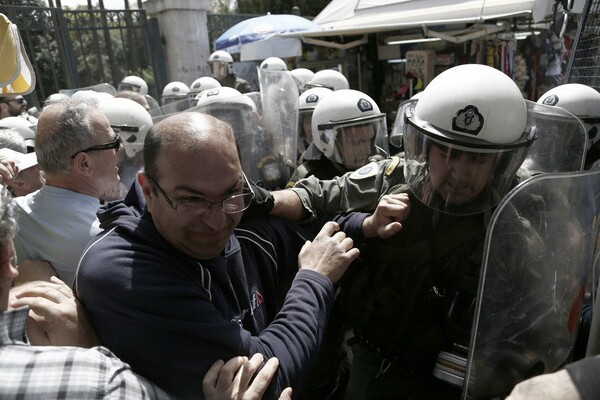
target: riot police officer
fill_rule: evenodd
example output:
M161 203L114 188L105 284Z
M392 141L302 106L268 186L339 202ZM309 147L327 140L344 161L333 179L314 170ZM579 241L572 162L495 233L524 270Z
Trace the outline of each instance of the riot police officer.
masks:
M342 303L353 328L353 362L350 380L350 389L354 399L402 397L412 399L457 397L461 392L433 377L432 372L441 351L464 352L469 343L470 325L482 256L487 214L516 183L517 171L534 139L534 134L528 127L527 106L517 86L509 77L490 67L479 65L462 65L443 72L430 83L406 119L404 138L405 160L394 157L377 163L373 162L353 172L329 181L320 181L312 177L298 182L291 193L275 192L274 214L299 218L298 207L311 214L345 212L351 209L373 209L383 194L391 194L390 200L409 216L401 219L402 231L390 239L368 242L365 250L360 250L365 262L342 283Z
M153 125L153 121L148 111L138 103L132 100L124 98L114 98L103 101L98 104L98 108L108 119L113 130L121 139L123 149L120 153L118 163L121 186L121 197L125 195L135 180L138 172L143 168L143 147L146 134Z
M252 88L247 81L235 75L233 68L233 57L228 52L221 50L212 53L209 57L208 62L213 76L221 85L233 88L237 90L241 93L247 93L252 91Z
M596 90L586 85L575 83L568 83L556 87L543 94L536 103L552 106L561 107L569 111L582 120L588 133L588 146L586 159L585 161L586 169L590 168L594 162L600 159L600 146L596 145L600 137L600 93Z
M315 107L313 112L311 126L313 142L301 157L302 162L297 168L290 180L290 185L305 177L314 175L320 179L329 179L357 169L368 163L369 157L378 156L384 158L388 156L386 114L380 112L379 108L373 99L364 93L355 90L347 89L332 92L321 100Z

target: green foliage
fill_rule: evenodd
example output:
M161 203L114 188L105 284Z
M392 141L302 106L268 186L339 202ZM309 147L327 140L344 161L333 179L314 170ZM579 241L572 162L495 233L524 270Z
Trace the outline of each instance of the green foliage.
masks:
M75 28L81 25L88 26L92 25L106 28L106 31L101 29L93 30L89 29L85 30L73 29L69 32L74 51L77 56L77 69L82 88L83 87L105 82L115 85L126 75L150 75L151 68L145 46L139 44L144 42L142 29L137 27L137 21L131 19L133 15L114 11L104 14L96 14L95 19L88 21L76 20L87 14L65 13L71 27ZM153 81L153 77L145 81Z
M42 0L3 0L2 3L4 5L28 6L41 7L45 7L48 5Z

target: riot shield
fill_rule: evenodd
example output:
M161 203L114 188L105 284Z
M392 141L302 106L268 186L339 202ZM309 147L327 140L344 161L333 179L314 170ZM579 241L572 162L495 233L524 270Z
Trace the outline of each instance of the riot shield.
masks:
M192 99L186 97L180 100L174 101L153 109L149 110L149 112L153 119L154 124L172 115L188 110L192 107Z
M530 148L523 165L531 171L546 172L560 172L579 171L583 169L587 147L588 136L585 126L576 116L563 108L544 105L526 101L528 109L528 127L535 131L536 139Z
M257 68L259 80L260 90L263 99L267 99L266 103L262 104L263 116L267 125L276 124L280 121L282 129L282 135L284 143L284 153L288 164L295 165L298 157L297 151L298 131L298 106L299 92L296 83L288 71L273 71L265 69ZM271 118L275 120L273 123L270 122Z
M225 121L232 125L238 144L239 152L243 170L248 178L265 189L272 190L284 188L290 176L290 166L287 165L284 150L284 142L282 136L281 121L276 118L266 118L262 111L277 109L273 101L257 92L223 98L217 102L197 106L188 111L206 113ZM277 112L274 116L280 116Z
M569 361L570 354L576 338L587 277L593 261L597 227L597 218L600 208L600 171L538 175L520 184L505 197L492 215L485 241L485 246L469 347L463 391L463 399L491 398L508 395L516 384L534 375L555 371Z

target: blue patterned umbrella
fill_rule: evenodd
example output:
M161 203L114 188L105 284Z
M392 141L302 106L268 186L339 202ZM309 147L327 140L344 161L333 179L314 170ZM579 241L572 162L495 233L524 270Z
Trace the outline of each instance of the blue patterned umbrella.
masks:
M287 14L269 14L264 16L256 17L242 21L230 28L219 37L214 43L214 50L225 50L231 53L239 53L241 45L263 40L268 39L278 34L321 29L319 25L305 18L299 16Z

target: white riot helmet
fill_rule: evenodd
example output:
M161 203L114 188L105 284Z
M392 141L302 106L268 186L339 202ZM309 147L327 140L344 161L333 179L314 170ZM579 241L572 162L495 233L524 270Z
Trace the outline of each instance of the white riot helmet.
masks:
M7 117L0 120L0 128L8 128L12 129L21 135L25 141L28 148L28 152L34 148L35 144L35 125L28 121L24 118L20 117Z
M199 93L205 90L221 87L221 84L215 79L211 77L205 76L206 77L201 77L197 79L190 85L189 90L189 94L188 92L189 97L195 98Z
M283 75L288 73L286 64L281 58L275 57L269 57L262 62L258 68L259 69L258 74L261 84L265 83L268 85L278 85L282 79ZM266 94L271 95L271 94L268 90Z
M213 52L209 57L208 61L213 77L219 81L221 81L228 76L233 74L233 58L228 52L221 50Z
M412 113L407 118L404 135L405 165L405 177L413 194L422 202L432 208L446 213L464 215L480 213L496 205L512 186L515 173L523 161L534 138L533 130L528 129L527 106L517 85L505 74L491 67L473 64L452 67L439 75L425 88Z
M132 75L133 76L128 76L124 77L118 85L117 91L122 91L127 90L137 92L143 95L148 95L148 86L144 79L140 77Z
M558 86L550 90L542 95L537 102L539 104L562 107L578 117L585 125L589 138L588 145L588 149L600 139L600 93L596 90L586 85L574 83L569 83Z
M298 108L299 116L298 120L299 124L299 129L298 131L300 135L304 140L303 144L305 148L313 141L312 128L312 118L314 110L319 102L324 98L334 92L325 88L312 88L301 94L298 100Z
M71 98L89 102L98 102L110 99L114 97L110 94L105 92L98 92L93 90L83 89L84 90L79 90L72 95Z
M66 100L70 97L63 93L54 93L50 95L49 95L44 102L44 107L48 106L55 103Z
M161 97L161 101L162 105L168 104L176 101L186 99L188 95L189 91L189 87L185 83L178 81L173 81L166 85L163 89Z
M323 87L328 88L334 91L344 89L349 89L349 85L348 81L345 76L336 70L326 69L327 70L322 70L315 73L314 76L306 85L307 88L318 87Z
M318 103L314 110L312 120L313 143L326 157L350 170L355 170L368 163L368 158L375 155L388 156L386 114L382 113L373 99L360 91L346 89L333 92Z
M249 127L253 118L253 115L256 111L256 106L253 100L233 88L227 87L219 87L201 92L196 98L197 104L192 111L204 112L227 122L232 126L237 137L245 133L249 132Z
M132 100L124 98L115 98L103 101L98 104L99 111L103 113L108 119L112 129L120 136L122 144L128 157L132 158L139 152L143 150L144 142L147 132L153 125L152 118L146 109L138 103Z
M306 68L297 68L290 71L290 74L296 83L301 94L305 89L305 85L313 78L315 74L310 70Z
M219 87L201 92L200 94L196 96L197 104L195 110L203 108L211 108L208 106L215 106L225 104L235 104L248 109L251 111L256 111L256 105L249 97L245 96L236 89L228 87Z
M277 57L269 57L261 62L260 67L261 69L271 71L287 71L287 66L286 64L281 58Z

